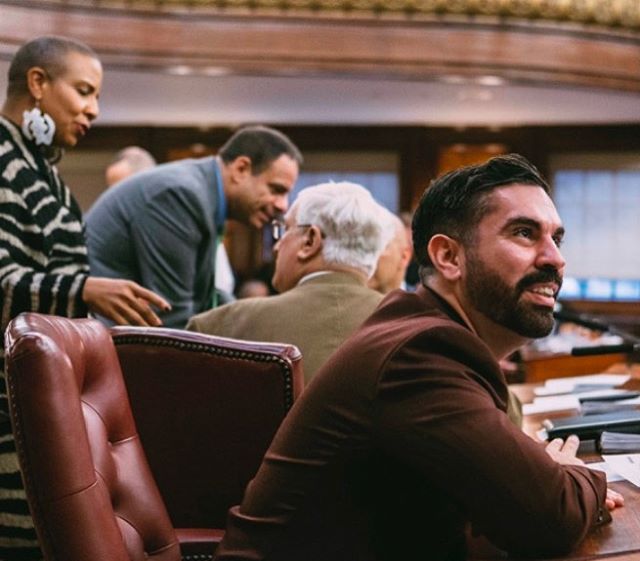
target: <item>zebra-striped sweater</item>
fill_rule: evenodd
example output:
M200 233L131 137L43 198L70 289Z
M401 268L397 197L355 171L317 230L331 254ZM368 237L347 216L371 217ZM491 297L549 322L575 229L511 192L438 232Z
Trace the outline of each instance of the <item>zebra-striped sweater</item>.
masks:
M11 319L25 310L71 317L85 316L88 310L81 298L82 292L89 270L81 213L78 205L56 170L42 155L33 143L26 139L17 126L0 116L0 284L1 326L3 334ZM9 421L4 376L0 376L0 560L39 559L40 555L21 483ZM1 344L0 369L4 366L4 343Z

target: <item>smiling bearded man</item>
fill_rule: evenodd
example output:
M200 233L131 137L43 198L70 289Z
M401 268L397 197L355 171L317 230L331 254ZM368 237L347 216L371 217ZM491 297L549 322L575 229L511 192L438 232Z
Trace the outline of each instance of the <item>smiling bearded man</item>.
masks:
M508 285L498 271L493 270L488 267L470 250L468 258L469 282L467 288L468 297L477 309L498 323L511 329L522 336L533 338L544 337L550 333L554 325L553 306L550 307L523 301L522 296L526 290L532 290L554 299L562 284L562 276L553 266L545 270L525 276L513 287ZM553 283L554 288L548 287L534 289L536 285Z
M230 511L225 536L215 553L215 561L454 561L467 559L467 536L480 534L513 557L561 557L578 544L592 528L611 520L608 511L622 504L622 496L607 489L605 473L588 469L576 456L579 440L575 437L543 444L528 437L506 417L508 389L498 362L531 338L548 333L565 263L559 248L565 230L549 195L549 186L531 164L518 155L508 155L452 172L435 180L422 197L413 220L413 240L422 283L415 292L392 291L365 322L324 364L283 421L253 481L248 486L241 504Z

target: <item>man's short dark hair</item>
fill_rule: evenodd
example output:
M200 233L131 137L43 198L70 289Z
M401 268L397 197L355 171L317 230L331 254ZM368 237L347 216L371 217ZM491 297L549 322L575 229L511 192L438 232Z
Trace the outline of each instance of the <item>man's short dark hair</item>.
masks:
M488 196L494 189L505 185L520 184L539 186L550 195L550 187L537 169L518 153L495 157L482 164L463 167L448 173L434 180L423 195L413 217L412 226L414 254L421 268L432 269L433 265L427 252L428 241L436 234L444 234L467 245L473 240L476 227L480 221L491 209Z
M8 73L7 97L10 98L22 96L28 93L27 73L30 68L41 67L47 74L50 79L54 80L66 73L66 56L72 52L83 54L98 60L97 54L87 45L77 40L64 37L44 36L32 40L26 43L18 49L11 62Z
M287 136L277 130L263 126L252 126L239 129L220 149L219 154L226 165L241 156L247 156L251 161L253 175L258 175L268 168L274 161L284 154L292 158L300 166L303 160L302 156L299 150Z

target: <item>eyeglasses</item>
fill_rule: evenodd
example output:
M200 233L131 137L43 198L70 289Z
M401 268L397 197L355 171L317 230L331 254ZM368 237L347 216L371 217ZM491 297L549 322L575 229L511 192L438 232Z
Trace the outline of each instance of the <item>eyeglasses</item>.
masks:
M287 229L286 225L283 220L274 219L271 223L271 233L273 240L277 242L283 237Z
M278 219L274 219L270 224L271 228L271 234L274 241L276 242L282 239L289 228L287 226L284 221ZM294 226L297 228L308 228L312 226L312 224L298 224ZM322 237L324 238L324 233L321 233Z

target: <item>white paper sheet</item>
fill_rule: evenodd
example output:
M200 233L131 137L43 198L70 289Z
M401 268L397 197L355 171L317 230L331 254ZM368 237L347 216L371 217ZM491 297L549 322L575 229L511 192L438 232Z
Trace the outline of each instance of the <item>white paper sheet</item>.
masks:
M524 415L530 415L550 412L575 410L580 411L580 399L587 398L605 398L625 394L628 390L606 388L605 389L595 390L584 392L545 396L535 397L531 403L523 404L522 411ZM640 398L623 399L618 403L640 403ZM615 401L609 401L609 403L615 403Z
M606 479L608 483L624 480L624 477L617 473L612 468L608 463L603 461L604 462L597 462L587 463L586 466L587 468L605 472L606 476Z
M630 379L630 375L624 374L593 374L583 376L548 379L543 386L534 389L534 394L540 396L546 396L563 394L590 389L595 389L588 387L593 386L605 388L606 387L612 388L624 384Z
M640 454L618 454L614 455L603 455L602 457L605 463L615 472L636 486L640 487Z
M552 412L558 411L573 410L579 411L580 407L580 403L578 397L575 395L562 395L558 396L540 397L534 399L533 403L522 404L522 411L523 415L529 415Z

